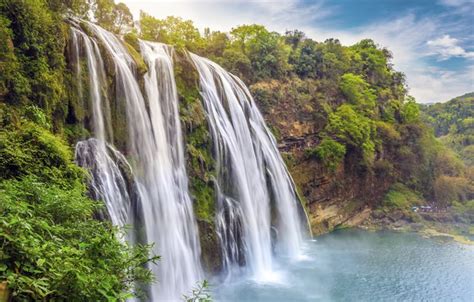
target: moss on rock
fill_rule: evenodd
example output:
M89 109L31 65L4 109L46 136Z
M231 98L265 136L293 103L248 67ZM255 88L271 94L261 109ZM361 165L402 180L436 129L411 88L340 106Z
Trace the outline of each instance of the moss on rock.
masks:
M128 51L128 52L132 58L134 60L137 71L140 76L146 73L148 69L148 68L142 57L138 51L131 45L128 42L124 41L123 42L126 47Z
M220 270L221 258L219 244L215 226L216 204L216 195L213 180L215 172L215 165L212 153L212 142L203 106L200 99L199 84L199 80L197 72L183 51L177 51L175 55L175 73L177 88L180 100L180 117L185 138L186 144L186 154L187 170L190 182L190 190L193 200L194 208L200 230L200 239L202 250L202 261L205 268L209 271L215 272Z

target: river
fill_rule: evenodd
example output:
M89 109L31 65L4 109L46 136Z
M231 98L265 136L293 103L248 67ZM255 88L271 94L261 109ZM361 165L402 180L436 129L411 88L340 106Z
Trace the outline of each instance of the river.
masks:
M419 235L410 233L380 232L371 232L356 230L342 230L318 237L314 240L305 242L303 254L300 260L278 259L271 281L263 282L245 278L211 288L214 298L218 301L260 301L264 302L287 301L474 301L474 246L423 238Z

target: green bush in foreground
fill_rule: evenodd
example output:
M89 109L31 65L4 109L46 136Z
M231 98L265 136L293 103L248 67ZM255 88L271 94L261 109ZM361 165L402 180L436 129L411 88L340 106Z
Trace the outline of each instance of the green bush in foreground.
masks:
M153 276L145 266L148 262L157 260L157 256L149 259L147 246L130 247L119 240L120 232L109 223L94 219L94 214L104 205L85 197L85 172L74 164L72 151L62 139L52 133L46 128L22 118L18 123L8 125L0 130L0 283L6 282L12 299L16 301L46 300L65 301L93 301L124 300L133 294L134 284L151 282Z
M26 175L35 175L42 181L46 183L54 183L64 187L73 187L76 183L82 183L84 174L82 170L73 163L73 155L71 149L59 138L46 129L31 122L23 121L17 126L9 126L0 130L0 180L4 179L19 178Z
M80 185L66 191L56 185L39 182L35 177L27 177L21 180L13 180L3 181L0 185L0 281L6 280L13 300L42 300L89 301L123 300L131 296L134 282L151 282L151 272L143 267L147 262L156 258L148 259L148 248L141 246L131 248L121 243L117 238L117 230L108 223L93 219L93 214L100 205L84 196L84 191Z

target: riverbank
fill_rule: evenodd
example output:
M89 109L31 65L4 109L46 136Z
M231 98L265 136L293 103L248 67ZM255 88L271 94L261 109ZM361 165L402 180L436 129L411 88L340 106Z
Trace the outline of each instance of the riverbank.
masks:
M337 203L339 204L319 205L313 208L310 215L312 231L315 236L332 232L336 230L350 228L356 228L366 230L389 230L397 232L414 232L426 237L434 238L445 241L452 240L465 244L474 245L474 217L467 213L459 213L451 209L443 211L431 212L416 212L411 209L400 209L386 208L372 209L368 206L356 207L351 203Z

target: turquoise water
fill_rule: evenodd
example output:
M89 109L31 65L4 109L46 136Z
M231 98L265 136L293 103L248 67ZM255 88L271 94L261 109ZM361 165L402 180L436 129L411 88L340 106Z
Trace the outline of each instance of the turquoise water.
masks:
M425 239L416 234L385 232L368 232L352 230L346 230L319 237L314 241L307 241L302 259L297 261L290 261L279 259L278 264L269 281L255 281L244 277L238 281L224 283L212 288L214 299L218 301L379 301L474 301L474 246L462 245L454 242L442 243L432 239Z

